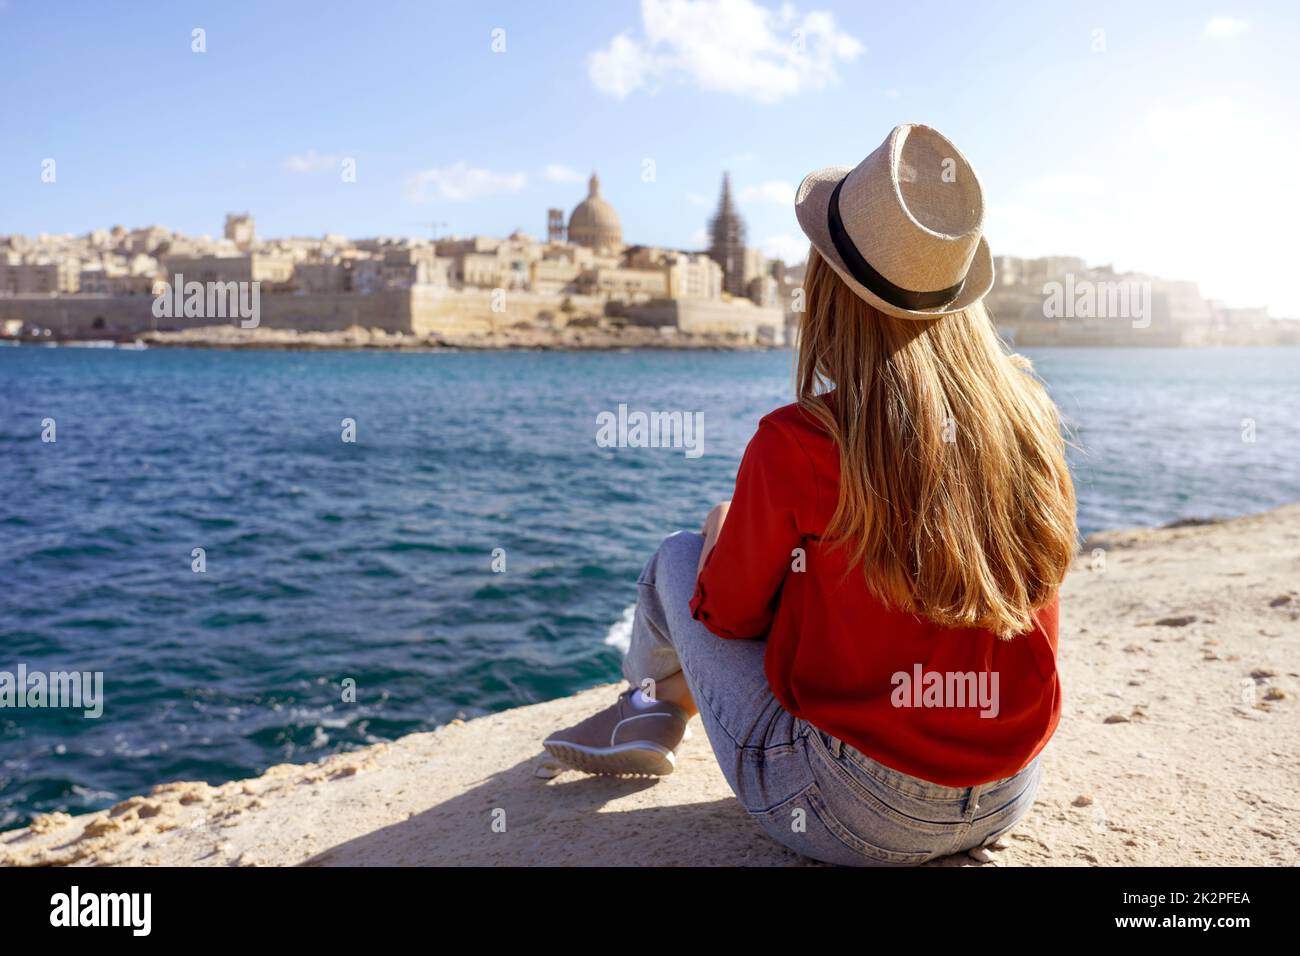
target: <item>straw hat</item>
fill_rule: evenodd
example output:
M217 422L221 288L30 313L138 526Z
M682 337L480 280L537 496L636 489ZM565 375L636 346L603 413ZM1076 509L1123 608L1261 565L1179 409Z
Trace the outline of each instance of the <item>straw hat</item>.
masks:
M993 286L993 264L987 240L982 236L984 209L982 190L976 174L960 151L938 131L918 123L895 126L886 141L855 167L827 167L807 175L798 188L795 205L799 225L825 260L860 297L887 314L904 318L930 319L958 312L982 298Z

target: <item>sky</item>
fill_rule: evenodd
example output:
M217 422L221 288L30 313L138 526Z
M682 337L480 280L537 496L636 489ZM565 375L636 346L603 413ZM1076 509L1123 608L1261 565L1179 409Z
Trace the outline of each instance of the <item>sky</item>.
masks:
M1292 2L848 2L833 0L603 0L599 2L83 2L0 0L0 233L82 233L97 227L161 225L195 235L220 235L226 212L252 212L261 236L316 235L543 235L548 207L573 208L594 168L630 242L701 249L724 171L730 171L751 244L793 262L807 255L791 206L801 177L822 166L857 164L900 122L927 123L955 141L980 176L987 206L985 232L996 255L1080 255L1090 262L1200 282L1203 293L1236 306L1268 305L1275 316L1300 316L1296 231L1300 218L1300 98L1293 63L1300 44L1300 9Z

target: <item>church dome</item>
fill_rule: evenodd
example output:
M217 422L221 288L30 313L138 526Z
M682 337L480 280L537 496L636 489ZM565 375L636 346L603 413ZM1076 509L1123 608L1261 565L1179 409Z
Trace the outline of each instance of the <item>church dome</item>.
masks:
M617 247L622 244L621 224L613 207L599 195L599 178L594 173L589 180L589 196L574 208L569 220L567 233L569 241L579 245L595 248Z

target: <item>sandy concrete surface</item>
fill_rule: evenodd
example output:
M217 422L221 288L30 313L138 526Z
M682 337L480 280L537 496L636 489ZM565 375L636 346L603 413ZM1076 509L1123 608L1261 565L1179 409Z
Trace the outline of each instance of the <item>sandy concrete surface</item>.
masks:
M1211 525L1104 533L1088 540L1064 587L1060 654L1066 707L1060 728L1045 752L1043 782L1035 809L980 862L964 854L931 865L1298 864L1300 848L1300 504ZM0 863L12 865L93 864L196 865L807 864L760 833L728 792L698 723L681 750L678 772L663 779L597 778L550 770L539 740L610 702L616 689L611 685L332 757L315 765L276 765L258 777L217 786L191 782L169 783L96 814L41 816L31 827L0 834Z

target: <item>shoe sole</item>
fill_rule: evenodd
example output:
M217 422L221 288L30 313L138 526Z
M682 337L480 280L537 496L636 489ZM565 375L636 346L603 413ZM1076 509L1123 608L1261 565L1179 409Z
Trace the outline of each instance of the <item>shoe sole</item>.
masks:
M649 742L634 742L611 747L596 748L565 741L547 740L542 744L548 753L569 767L592 774L666 776L675 770L675 756L671 750Z

